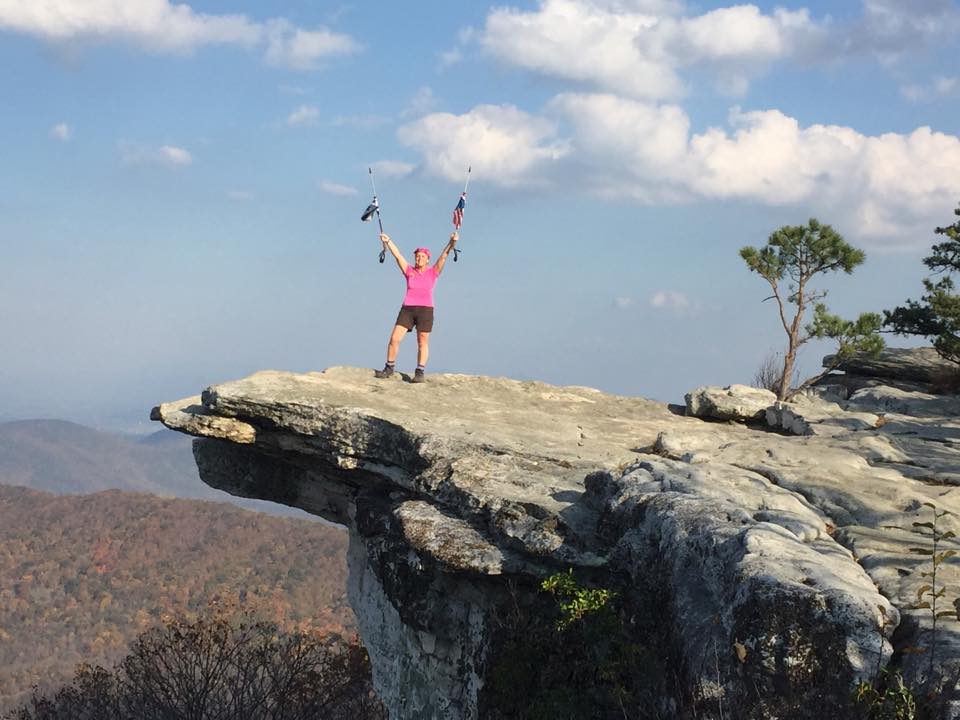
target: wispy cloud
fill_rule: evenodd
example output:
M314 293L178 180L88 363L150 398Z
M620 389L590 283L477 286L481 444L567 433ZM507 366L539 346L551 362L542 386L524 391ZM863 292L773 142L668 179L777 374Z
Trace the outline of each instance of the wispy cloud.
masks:
M383 160L373 163L371 166L378 176L393 178L402 178L411 174L416 167L409 163L399 161Z
M31 35L53 43L76 40L88 40L104 42L119 41L132 43L152 52L188 53L208 45L232 45L263 50L265 62L273 65L300 70L314 70L327 58L353 53L361 49L360 44L348 35L334 32L324 27L301 29L282 17L259 23L242 14L217 14L198 12L187 4L172 4L167 0L34 0L27 2L4 0L0 5L0 29Z
M244 190L230 190L227 194L229 199L243 202L253 200L255 196L252 192Z
M440 68L443 69L457 64L463 60L463 51L459 48L454 48L447 51L440 52L438 55Z
M342 126L353 127L364 130L374 130L390 124L394 122L393 118L384 115L368 114L363 115L336 116L331 123L334 126Z
M960 91L960 77L951 77L937 76L929 84L912 84L901 87L901 95L910 102L927 102L955 95Z
M429 86L424 86L419 88L401 113L401 117L410 117L423 115L434 109L438 102Z
M692 304L689 298L682 292L666 290L668 291L658 291L651 296L649 302L650 306L657 309L680 311L684 311L692 309Z
M917 0L907 3L902 0L862 0L862 16L845 26L839 27L833 45L837 52L847 55L865 55L872 56L887 64L895 63L904 57L929 47L944 38L948 38L960 31L960 7L952 0Z
M320 189L326 193L337 196L350 196L357 195L358 192L356 188L349 186L338 184L328 180L320 180Z
M457 44L449 50L438 53L439 63L439 69L443 70L462 61L464 57L464 48L474 42L478 33L473 26L468 26L461 29L458 33Z
M283 18L267 22L265 32L267 44L265 59L267 63L276 66L299 70L312 70L318 68L322 60L332 56L351 54L359 51L361 46L351 37L322 28L307 30L296 27Z
M60 122L52 127L49 133L51 137L61 141L67 141L73 136L72 128L65 122Z
M171 168L177 168L192 165L193 159L190 152L177 146L167 145L156 147L121 141L118 146L122 162L128 165L156 165Z
M288 126L293 127L311 126L317 123L319 116L319 110L315 107L307 105L301 105L294 110L288 117L286 122Z

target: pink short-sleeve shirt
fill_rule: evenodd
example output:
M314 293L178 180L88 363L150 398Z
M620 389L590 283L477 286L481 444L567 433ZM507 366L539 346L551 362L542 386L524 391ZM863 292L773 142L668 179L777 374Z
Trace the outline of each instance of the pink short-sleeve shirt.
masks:
M405 273L407 288L402 304L408 306L420 306L433 307L433 289L438 277L438 273L435 266L426 268L423 272L418 272L412 265L408 265Z

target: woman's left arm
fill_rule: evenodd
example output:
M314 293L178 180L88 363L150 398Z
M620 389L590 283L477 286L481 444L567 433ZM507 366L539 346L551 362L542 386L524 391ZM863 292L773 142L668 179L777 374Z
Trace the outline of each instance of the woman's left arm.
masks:
M450 252L454 248L458 238L458 233L454 232L451 235L448 243L438 258L434 266L436 274L439 275L444 267L447 257Z

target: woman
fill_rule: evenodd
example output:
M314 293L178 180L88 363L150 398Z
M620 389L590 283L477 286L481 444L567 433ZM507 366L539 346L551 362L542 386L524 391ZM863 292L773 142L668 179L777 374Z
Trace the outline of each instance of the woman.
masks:
M418 346L417 366L411 382L418 383L425 382L424 374L429 352L429 337L433 324L433 288L444 266L447 256L455 246L459 234L454 232L435 264L429 268L430 250L419 246L414 252L414 266L409 265L389 236L381 232L380 238L385 248L391 252L406 280L407 290L388 343L386 364L383 369L374 373L377 378L390 378L395 372L395 362L400 343L407 332L416 326Z

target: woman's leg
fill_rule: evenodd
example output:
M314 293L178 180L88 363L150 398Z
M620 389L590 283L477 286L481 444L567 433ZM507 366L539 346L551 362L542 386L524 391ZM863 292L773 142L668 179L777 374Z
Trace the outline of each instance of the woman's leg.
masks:
M423 367L427 364L429 353L429 337L430 333L417 330L418 349L417 361L419 367Z
M387 363L391 364L395 363L401 341L408 331L408 329L399 324L394 327L388 342L387 355Z

